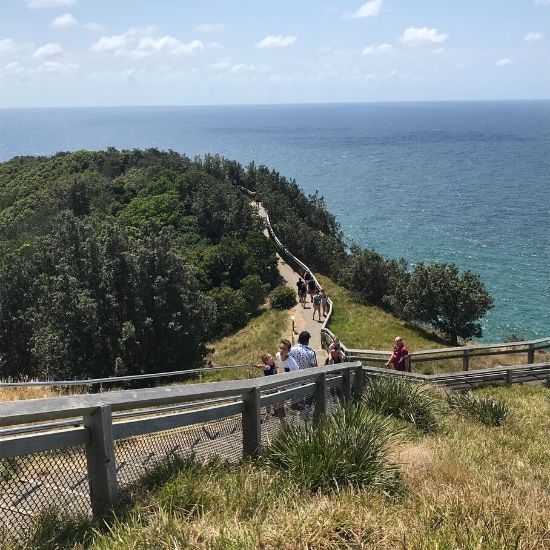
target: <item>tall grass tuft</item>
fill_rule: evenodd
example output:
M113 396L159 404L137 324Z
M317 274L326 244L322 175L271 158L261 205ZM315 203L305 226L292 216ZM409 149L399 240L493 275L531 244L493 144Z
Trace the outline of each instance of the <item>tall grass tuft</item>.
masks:
M322 417L318 422L301 426L288 425L281 430L265 451L265 458L270 465L285 472L301 487L312 492L330 492L346 486L362 487L367 485L391 494L397 493L402 485L398 466L389 462L388 457L389 450L397 441L401 429L389 420L370 411L361 405L349 404L331 416Z
M436 432L438 425L436 413L440 407L440 400L431 387L407 379L399 376L385 376L381 377L371 377L365 386L363 394L363 403L370 409L382 415L396 417L411 423L423 432Z
M505 403L491 396L480 396L474 395L471 391L465 392L451 392L447 393L447 402L450 408L462 415L471 417L488 426L499 426L503 424L508 414L508 408Z

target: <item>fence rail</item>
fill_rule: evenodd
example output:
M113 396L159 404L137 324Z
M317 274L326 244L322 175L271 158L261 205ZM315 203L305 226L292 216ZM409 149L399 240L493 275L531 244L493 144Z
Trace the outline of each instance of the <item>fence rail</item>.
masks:
M550 362L527 365L517 365L471 370L466 372L444 373L428 375L408 372L398 372L390 369L368 366L364 367L365 376L401 376L414 381L433 384L456 390L467 389L485 385L502 383L508 385L519 383L545 381L550 379Z
M258 457L262 451L262 445L286 423L308 421L333 409L352 396L352 386L360 394L363 378L361 362L350 362L261 378L140 389L0 403L0 473L0 530L26 530L43 509L53 506L66 506L86 514L100 515L117 501L120 492L161 461L170 457L196 455L201 459L217 454L226 459L238 460L245 456Z

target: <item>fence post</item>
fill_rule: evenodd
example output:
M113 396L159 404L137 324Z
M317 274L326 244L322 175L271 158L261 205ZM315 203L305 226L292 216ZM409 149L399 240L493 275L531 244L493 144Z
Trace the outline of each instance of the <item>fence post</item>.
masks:
M364 374L362 365L355 368L355 380L354 387L355 399L358 401L360 398L362 393L364 381L363 376Z
M513 383L513 374L512 369L507 369L506 372L506 385L512 385Z
M315 386L314 401L315 406L314 411L314 416L315 420L318 420L325 415L327 410L326 391L326 373L323 373L316 378Z
M351 374L351 368L348 368L342 372L343 379L342 384L342 390L344 402L348 402L351 398L352 393Z
M468 371L469 367L469 351L466 349L463 350L462 363L462 370L464 371Z
M534 344L528 344L527 361L528 364L532 364L534 363L534 359L535 351Z
M95 518L102 515L112 506L116 503L117 495L116 463L113 438L111 406L100 406L91 414L84 416L84 425L90 432L89 442L86 446L86 455L92 511Z
M260 389L255 386L244 398L245 409L242 415L243 445L243 457L258 458L261 454L261 424Z

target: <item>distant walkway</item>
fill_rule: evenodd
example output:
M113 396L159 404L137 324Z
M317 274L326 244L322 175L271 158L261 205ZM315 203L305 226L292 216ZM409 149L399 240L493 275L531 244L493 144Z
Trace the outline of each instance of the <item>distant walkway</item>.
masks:
M309 301L304 309L299 303L290 310L289 316L295 316L295 332L293 340L297 342L297 336L302 330L306 330L311 334L310 347L316 351L319 365L323 365L326 357L326 352L322 349L321 340L321 332L322 323L312 320L313 306ZM286 285L290 288L297 294L297 289L296 284L298 277L303 276L303 273L297 274L281 257L277 252L278 268L279 272ZM261 203L258 206L254 200L251 204L258 209L258 213L265 221L267 218L266 211ZM269 238L269 233L266 228L263 233Z

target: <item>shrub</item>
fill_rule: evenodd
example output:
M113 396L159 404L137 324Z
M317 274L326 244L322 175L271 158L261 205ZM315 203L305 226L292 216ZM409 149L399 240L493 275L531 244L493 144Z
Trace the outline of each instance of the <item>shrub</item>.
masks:
M265 452L265 458L274 468L281 469L301 486L313 492L322 491L329 492L348 485L359 487L369 485L394 494L401 487L398 466L388 461L388 450L395 441L401 430L387 419L373 413L361 405L349 404L332 416L325 416L316 423L303 425L287 425L277 435Z
M447 403L451 409L462 415L471 417L488 426L499 426L503 424L508 413L508 408L505 403L491 396L476 396L470 391L466 392L448 392L447 397Z
M439 407L439 400L435 395L431 387L408 380L400 376L385 376L370 378L364 388L363 401L366 406L379 414L396 417L411 423L424 432L431 432L437 430L437 423L436 412Z
M281 286L276 288L271 292L270 296L271 304L272 308L277 309L287 309L293 306L296 302L296 296L294 290L285 286Z

